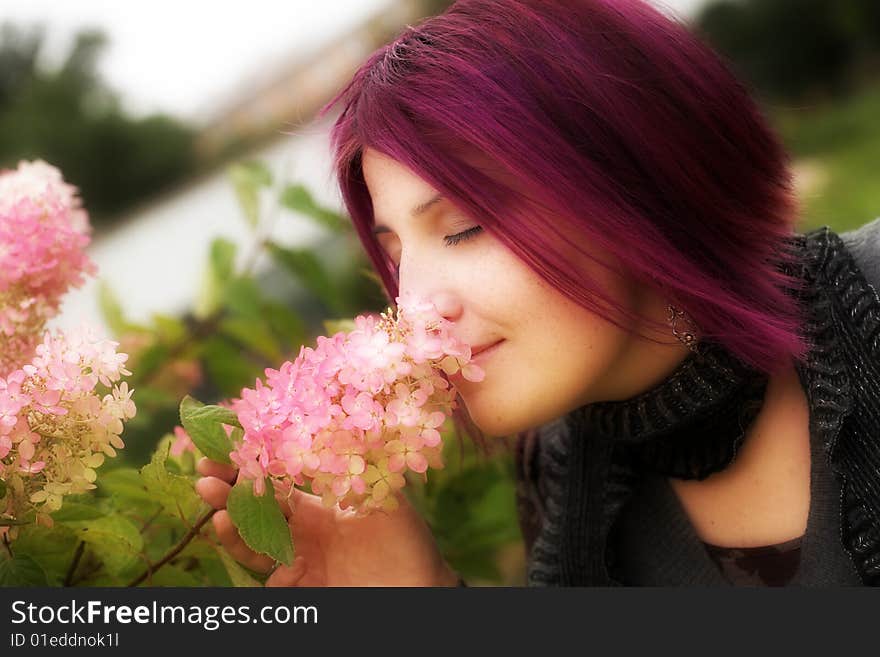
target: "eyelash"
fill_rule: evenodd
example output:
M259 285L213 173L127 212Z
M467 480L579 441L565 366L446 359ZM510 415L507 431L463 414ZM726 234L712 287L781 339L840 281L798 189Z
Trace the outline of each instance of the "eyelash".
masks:
M478 225L461 232L454 235L444 237L445 246L453 246L472 237L482 231L482 226Z
M469 239L484 230L482 226L477 225L454 235L444 237L445 246L454 246L461 242ZM395 263L394 268L395 275L399 276L400 265Z

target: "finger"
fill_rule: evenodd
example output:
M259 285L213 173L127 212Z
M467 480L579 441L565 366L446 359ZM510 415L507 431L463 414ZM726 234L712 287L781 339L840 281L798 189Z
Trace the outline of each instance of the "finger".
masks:
M195 490L203 500L216 509L222 509L226 508L228 496L232 486L224 480L215 476L207 476L199 479L195 485ZM285 517L289 519L292 513L288 500L283 492L276 491L276 499Z
M285 513L295 541L300 539L324 535L329 531L333 532L339 517L339 509L325 506L321 497L295 488L290 496L282 505Z
M296 586L305 574L307 569L304 557L297 557L289 567L282 564L269 576L265 583L265 587L287 587Z
M249 548L240 536L227 511L221 510L214 514L212 521L219 540L230 555L242 564L255 571L264 573L270 571L275 562L268 556L259 554Z
M275 497L285 518L289 520L292 514L292 510L289 503L289 500L292 494L293 486L286 482L281 482L274 478L272 481L274 487Z
M221 479L212 476L201 478L195 483L195 489L198 495L207 503L215 509L225 509L231 486Z
M217 462L202 456L196 464L196 468L199 474L208 477L216 477L228 483L232 483L235 479L238 471L234 466Z
M291 507L290 499L286 497L280 496L276 496L280 508L286 519L290 520L293 515L293 510Z

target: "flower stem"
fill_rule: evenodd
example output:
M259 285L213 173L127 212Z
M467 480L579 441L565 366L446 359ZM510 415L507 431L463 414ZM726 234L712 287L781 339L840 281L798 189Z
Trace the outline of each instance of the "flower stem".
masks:
M10 558L14 558L14 556L9 539L7 533L4 532L3 537L3 542L10 556Z
M216 511L216 509L211 509L200 518L195 524L181 539L175 546L171 549L154 565L147 568L147 570L127 585L129 587L135 587L149 577L160 568L171 560L184 549L189 542L199 534L201 529L210 519Z

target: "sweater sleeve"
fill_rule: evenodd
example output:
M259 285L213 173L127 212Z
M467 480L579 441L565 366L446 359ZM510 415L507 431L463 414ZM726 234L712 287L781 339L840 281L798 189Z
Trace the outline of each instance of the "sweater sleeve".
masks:
M840 234L841 238L868 282L880 293L880 216L872 221L855 230L850 231Z

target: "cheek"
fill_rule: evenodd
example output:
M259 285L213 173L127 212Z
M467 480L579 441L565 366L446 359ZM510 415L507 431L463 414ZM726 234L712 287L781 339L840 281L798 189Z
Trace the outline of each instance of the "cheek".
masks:
M485 363L486 377L480 384L465 383L460 388L469 412L478 426L490 436L510 435L553 420L582 405L602 398L603 382L612 378L619 360L628 347L630 336L625 331L572 301L546 283L518 261L506 265L507 276L500 282L490 303L505 320L502 333L508 342ZM615 298L627 304L628 288L609 278L602 282Z

